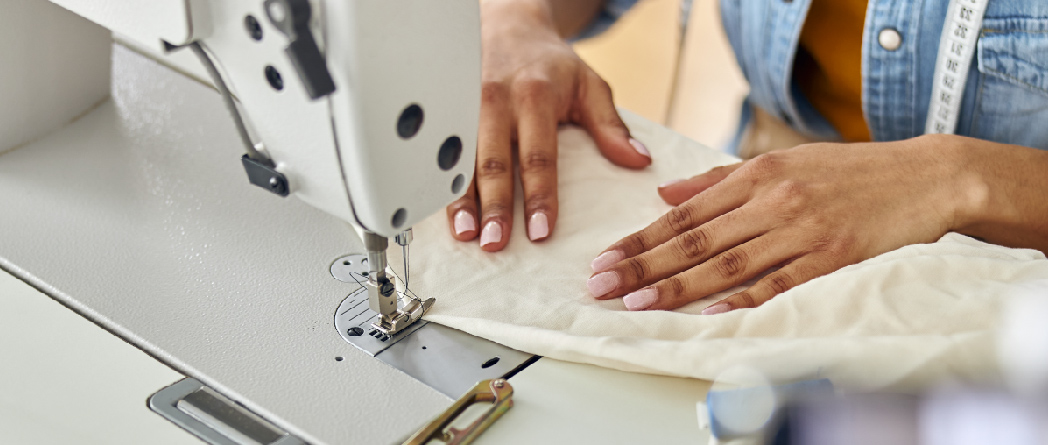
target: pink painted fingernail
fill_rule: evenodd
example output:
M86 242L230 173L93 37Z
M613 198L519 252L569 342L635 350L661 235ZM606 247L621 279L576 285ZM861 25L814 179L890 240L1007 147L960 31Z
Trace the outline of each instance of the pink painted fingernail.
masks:
M671 180L663 183L658 186L658 188L663 188L671 186L678 183L683 182L683 180L679 179L675 180Z
M618 250L615 250L602 253L591 262L592 271L596 273L606 270L615 264L623 260L625 256L623 252Z
M644 310L652 306L657 300L657 289L653 288L645 288L624 296L623 301L627 309L631 311L635 311Z
M651 158L650 152L644 144L637 140L631 137L629 140L629 142L631 145L637 152L646 157Z
M476 230L476 222L474 216L469 212L461 208L454 216L454 229L457 235L462 235L463 233Z
M487 245L497 243L502 240L502 226L496 221L489 221L484 227L482 231L480 244L483 247Z
M701 311L701 315L714 315L724 313L729 311L733 308L727 303L717 303Z
M612 291L619 285L620 281L618 275L612 272L605 272L596 275L587 280L587 286L589 291L593 297L600 297Z
M530 217L528 226L529 238L533 241L544 239L549 235L549 226L548 219L545 213L537 212Z

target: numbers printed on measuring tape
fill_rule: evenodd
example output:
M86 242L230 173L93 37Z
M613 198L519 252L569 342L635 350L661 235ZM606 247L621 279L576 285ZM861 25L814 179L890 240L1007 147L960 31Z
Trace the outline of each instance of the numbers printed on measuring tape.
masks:
M955 132L963 94L982 23L984 13L989 0L951 0L941 36L934 75L935 80L927 118L925 132L951 134Z

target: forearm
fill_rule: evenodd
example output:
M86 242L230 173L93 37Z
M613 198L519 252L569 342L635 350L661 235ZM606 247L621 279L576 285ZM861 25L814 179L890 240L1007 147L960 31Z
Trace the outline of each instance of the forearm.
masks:
M963 204L955 219L955 231L1001 245L1037 249L1048 254L1048 152L1021 146L1000 144L981 140L952 136L948 138L955 144L954 149L967 169L959 178L964 199Z
M482 5L486 14L491 13L499 14L503 11L508 11L512 10L514 14L527 14L532 18L537 19L552 26L563 39L577 35L598 15L606 0L485 0Z

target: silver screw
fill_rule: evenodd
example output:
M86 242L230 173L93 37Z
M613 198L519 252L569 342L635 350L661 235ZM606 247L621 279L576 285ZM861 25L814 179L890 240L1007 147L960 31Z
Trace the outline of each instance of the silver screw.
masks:
M271 177L269 181L269 183L271 187L275 187L279 185L279 181L278 178L274 177Z
M497 379L492 382L492 385L496 388L500 388L504 387L505 381L504 379Z

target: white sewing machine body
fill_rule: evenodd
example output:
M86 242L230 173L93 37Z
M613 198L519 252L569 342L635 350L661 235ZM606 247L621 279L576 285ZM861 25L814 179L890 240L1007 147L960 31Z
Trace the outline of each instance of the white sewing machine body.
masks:
M352 225L364 240L370 273L366 281L370 308L380 315L372 326L386 340L414 323L434 301L417 299L399 305L394 282L386 276L387 239L394 237L400 246L411 242L410 227L466 192L473 171L480 100L479 11L476 2L346 2L303 0L267 0L262 2L171 0L138 4L108 1L64 0L55 2L111 31L128 45L159 56L188 48L205 68L206 76L222 96L246 153L241 160L250 182L280 196L291 195ZM41 72L70 70L71 60L58 57L46 58L22 46L6 58L22 91L58 91L52 97L78 94L76 81L60 84ZM77 115L79 102L49 101L57 110L44 109L48 115ZM38 124L12 139L11 146L33 138L52 127ZM13 47L40 30L9 31ZM7 102L17 109L20 102L38 98L24 93ZM46 15L27 15L22 26L48 20ZM0 128L17 126L0 121ZM8 117L7 122L28 120Z
M401 438L447 405L449 396L415 379L461 366L475 371L430 376L443 391L507 372L529 356L434 324L391 347L377 360L341 339L333 323L339 303L363 285L332 278L332 261L365 250L349 226L392 237L462 194L473 172L479 105L479 19L476 1L314 1L311 28L325 54L335 89L313 100L285 51L290 39L268 19L263 2L175 0L141 2L55 1L93 23L43 0L18 0L4 5L0 20L2 88L0 186L0 267L173 368L199 380L295 436L312 443L389 442ZM251 143L285 177L289 200L249 185L240 159L244 146L229 114L187 49L165 54L163 49L198 42L216 64L246 120ZM422 110L405 134L399 118L413 106ZM518 354L484 370L479 365L504 351ZM418 358L408 347L422 340L434 353ZM458 141L452 157L444 152L452 139Z
M466 0L445 1L401 0L390 2L313 1L308 30L324 56L334 89L319 97L309 97L309 83L287 54L291 37L278 27L271 10L283 11L283 2L250 2L227 0L160 0L145 2L82 0L57 0L53 2L114 31L119 38L158 54L198 41L214 60L246 119L251 141L276 163L276 169L286 176L290 194L323 211L385 237L393 237L463 194L472 177L480 99L480 59L479 14L476 2ZM404 114L418 113L410 132L398 131L398 119ZM192 60L184 69L200 71L199 64ZM447 156L439 151L447 145Z

